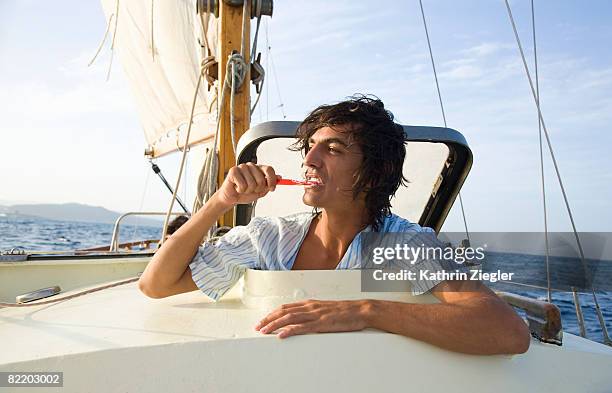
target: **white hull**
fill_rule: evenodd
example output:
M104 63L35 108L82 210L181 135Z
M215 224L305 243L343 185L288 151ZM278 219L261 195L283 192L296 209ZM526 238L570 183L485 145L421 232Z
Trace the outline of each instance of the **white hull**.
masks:
M15 303L15 296L40 289L55 286L60 286L62 293L83 287L111 281L134 277L143 271L151 257L145 255L141 257L119 258L83 258L73 257L66 259L33 260L20 262L0 262L0 302Z
M63 371L65 392L184 392L195 391L244 392L248 391L293 392L332 391L369 392L375 391L482 392L609 392L612 388L612 349L566 333L562 347L533 341L527 354L512 356L475 356L452 353L412 339L372 330L348 333L318 334L293 337L282 340L253 331L254 324L276 305L306 297L337 299L342 298L375 297L418 302L434 302L434 298L428 295L416 297L394 294L369 294L359 292L359 271L268 272L249 271L242 288L237 287L216 304L198 291L159 300L148 299L139 292L135 283L98 292L49 306L0 310L0 337L4 350L0 352L0 368L4 371Z

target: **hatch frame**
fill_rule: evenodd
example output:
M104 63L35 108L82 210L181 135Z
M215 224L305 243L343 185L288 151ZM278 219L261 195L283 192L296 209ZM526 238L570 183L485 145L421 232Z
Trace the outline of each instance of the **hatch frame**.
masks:
M418 142L441 143L445 144L449 151L448 157L440 174L441 178L436 184L436 188L431 193L418 221L419 225L429 227L439 232L445 221L468 175L473 163L473 155L464 136L458 131L451 128L439 127L402 125L405 133L407 142ZM301 123L297 121L269 121L253 126L242 135L237 145L237 165L248 162L257 163L257 150L260 144L271 139L284 138L295 138L298 127ZM247 225L252 217L253 204L240 204L235 207L234 225Z

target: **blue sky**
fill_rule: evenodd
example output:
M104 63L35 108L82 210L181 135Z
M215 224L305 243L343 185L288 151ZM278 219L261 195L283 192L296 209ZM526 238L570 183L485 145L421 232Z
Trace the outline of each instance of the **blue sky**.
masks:
M109 83L104 81L108 58L107 51L92 68L86 67L105 30L105 20L98 2L5 0L0 3L0 104L2 142L0 203L23 202L81 202L119 210L166 210L168 194L152 176L144 190L148 165L142 157L144 140L137 115L117 61ZM449 126L463 132L474 152L474 166L462 193L471 230L534 231L542 229L537 116L502 0L459 1L423 0ZM300 120L318 104L337 101L356 92L377 94L403 125L442 125L419 8L418 1L313 1L302 3L275 1L274 17L263 25L259 47L264 49L266 36L270 43L275 73L269 75L267 92L253 118L253 122L282 119L282 110L290 120ZM610 231L612 188L609 126L612 122L612 51L608 48L612 38L612 3L605 1L541 1L536 1L536 10L542 106L579 231ZM570 230L569 223L547 154L546 174L552 230ZM532 66L530 2L526 0L513 0L511 5ZM170 179L175 178L176 156L158 162ZM456 207L448 218L445 230L460 230L462 226Z

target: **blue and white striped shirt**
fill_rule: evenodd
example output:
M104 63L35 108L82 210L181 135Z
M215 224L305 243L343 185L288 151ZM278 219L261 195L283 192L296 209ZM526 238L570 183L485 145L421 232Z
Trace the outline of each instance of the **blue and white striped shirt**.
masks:
M214 244L208 242L199 248L189 265L193 280L200 289L213 300L217 300L234 285L248 268L262 270L291 270L300 247L307 233L314 215L310 213L299 213L284 217L254 217L248 225L234 227ZM393 214L385 218L379 232L415 232L433 232L432 228L425 228ZM335 269L360 269L360 235L364 232L370 232L372 227L368 226L355 237Z

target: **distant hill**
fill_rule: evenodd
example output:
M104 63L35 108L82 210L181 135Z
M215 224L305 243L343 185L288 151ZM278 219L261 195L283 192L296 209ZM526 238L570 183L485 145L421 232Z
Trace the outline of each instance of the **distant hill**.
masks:
M31 216L54 220L105 223L114 224L116 220L121 214L102 207L88 205L76 203L66 203L64 204L21 204L9 206L0 206L0 213L27 216ZM148 226L162 227L161 219L156 219L136 217L128 217L121 223Z

